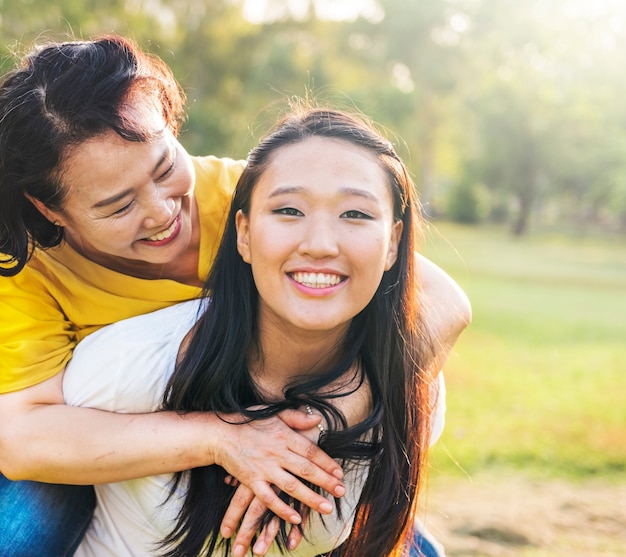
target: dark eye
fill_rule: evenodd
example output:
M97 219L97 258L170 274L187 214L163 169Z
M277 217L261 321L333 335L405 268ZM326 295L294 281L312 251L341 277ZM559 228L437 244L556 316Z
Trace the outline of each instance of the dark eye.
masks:
M274 213L279 214L290 216L302 216L303 214L302 212L297 209L290 207L285 207L283 208L277 209L273 211Z
M342 218L355 219L371 219L373 218L369 215L361 211L355 210L351 210L344 212L341 216Z

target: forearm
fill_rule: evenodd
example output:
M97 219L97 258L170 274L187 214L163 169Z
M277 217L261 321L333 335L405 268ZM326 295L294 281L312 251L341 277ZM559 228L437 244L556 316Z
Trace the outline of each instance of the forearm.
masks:
M335 461L305 437L297 432L315 427L320 418L293 410L286 410L279 416L249 423L235 415L221 417L212 413L191 413L183 415L170 412L159 412L143 414L124 414L64 405L60 375L23 391L0 395L0 469L9 479L26 479L57 483L84 484L114 482L215 464L221 466L230 474L252 490L262 501L281 517L292 522L299 519L298 514L277 496L272 486L287 492L311 508L321 509L327 500L304 485L300 477L337 496L343 496L342 471Z
M215 415L191 414L184 416L169 412L146 414L118 414L93 409L72 407L61 404L49 404L38 406L12 419L2 422L0 440L0 469L10 479L26 479L56 483L88 484L120 481L145 476L173 472L216 462L211 448L218 444L222 423Z

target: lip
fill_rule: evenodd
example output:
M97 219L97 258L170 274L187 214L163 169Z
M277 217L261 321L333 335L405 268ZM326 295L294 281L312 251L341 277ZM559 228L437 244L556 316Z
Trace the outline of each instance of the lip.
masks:
M175 240L181 230L182 226L182 218L180 211L173 222L168 225L169 226L160 232L168 231L173 225L174 227L169 236L161 240L152 241L145 238L139 241L145 244L154 247L160 247L168 244Z

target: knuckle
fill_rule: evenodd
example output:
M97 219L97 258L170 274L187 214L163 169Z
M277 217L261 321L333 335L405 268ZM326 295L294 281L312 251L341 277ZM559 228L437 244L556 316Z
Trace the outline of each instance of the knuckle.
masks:
M293 494L296 490L299 484L299 481L294 478L291 478L286 481L285 482L283 486L283 491L287 492L285 493Z
M249 503L249 499L248 494L244 491L238 489L235 493L232 499L232 504L238 507L242 507L247 505Z
M251 535L255 533L260 523L260 516L251 516L248 514L242 524L240 531L243 533Z
M310 444L306 447L304 455L306 458L310 460L314 458L318 455L319 449L316 445L312 444Z
M250 508L251 511L256 514L262 514L265 510L273 501L276 496L273 492L269 491L268 492L264 492L259 495L258 499L256 499L251 503Z
M300 476L306 478L310 478L315 475L314 474L316 469L317 468L308 461L306 461L300 468Z

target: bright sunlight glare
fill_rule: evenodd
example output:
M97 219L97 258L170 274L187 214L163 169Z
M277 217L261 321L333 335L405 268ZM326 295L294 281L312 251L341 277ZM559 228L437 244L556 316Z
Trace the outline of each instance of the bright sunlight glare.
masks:
M343 21L353 20L360 16L373 21L380 21L384 14L375 0L246 0L243 13L245 18L254 23L263 23L280 19L289 15L297 19L304 18L307 14L312 3L317 17L324 20Z

